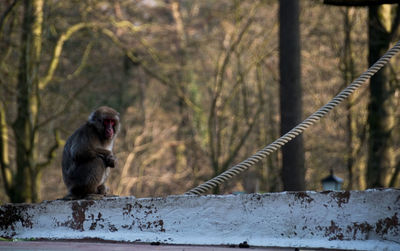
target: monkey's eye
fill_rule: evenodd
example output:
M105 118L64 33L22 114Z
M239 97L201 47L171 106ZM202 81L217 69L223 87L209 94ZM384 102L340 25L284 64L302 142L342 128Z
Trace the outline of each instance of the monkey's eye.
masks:
M114 126L115 122L114 120L110 119L105 119L104 122L105 125L110 126Z

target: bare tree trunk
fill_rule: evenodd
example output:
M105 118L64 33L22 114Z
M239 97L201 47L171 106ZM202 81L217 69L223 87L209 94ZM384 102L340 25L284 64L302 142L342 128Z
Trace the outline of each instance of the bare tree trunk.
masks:
M17 169L13 193L9 195L12 202L34 202L38 200L38 173L36 165L37 157L36 147L38 138L37 130L36 126L38 121L38 112L39 108L38 91L39 78L38 74L41 49L41 43L43 16L43 0L24 0L24 15L21 42L21 51L17 90L17 104L18 112L16 120L13 125L16 142Z
M367 168L367 187L384 187L386 184L386 179L388 172L393 165L394 160L393 151L390 141L391 135L394 125L394 118L393 89L389 80L389 67L384 67L371 78L369 87L370 93L370 102L368 108L368 117L369 133L368 138L369 148ZM368 18L369 36L369 65L375 63L388 49L390 45L392 34L397 27L390 27L392 16L391 12L386 10L382 5L369 6Z
M354 173L355 149L354 150L356 128L354 118L353 103L354 97L350 96L347 101L346 104L347 119L346 124L347 125L346 132L347 136L346 140L347 150L346 156L348 175L348 183L347 190L353 190ZM345 35L344 40L343 63L343 71L344 87L350 83L354 80L355 76L354 61L351 40L352 24L351 15L348 7L344 11L344 31Z
M285 0L281 0L279 12L280 30L279 36L280 56L280 103L281 125L281 135L287 132L292 128L301 122L302 112L302 94L300 76L300 43L299 20L299 1ZM304 151L303 140L301 134L299 136L287 144L282 149L282 178L284 190L288 191L299 190L305 190L305 182Z
M11 194L13 189L12 185L13 183L12 176L13 178L12 170L10 165L9 156L9 152L8 150L9 146L8 142L9 138L8 129L6 119L6 114L4 105L1 101L0 104L0 169L4 187L5 191L7 194Z

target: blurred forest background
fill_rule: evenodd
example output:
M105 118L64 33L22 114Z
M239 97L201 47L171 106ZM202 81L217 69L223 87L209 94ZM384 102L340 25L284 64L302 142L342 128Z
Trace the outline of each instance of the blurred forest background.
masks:
M280 95L285 92L303 102L299 116L303 119L326 103L366 69L400 38L400 9L397 4L365 6L369 1L358 1L359 7L330 5L321 1L300 1L298 25L300 33L300 91L292 93L280 86L280 23L279 18L280 2L272 0L249 1L231 0L176 1L170 0L70 0L2 0L0 6L0 201L31 202L60 198L66 194L61 173L61 160L63 145L68 136L85 122L91 111L100 105L109 105L121 113L122 129L113 148L120 165L111 172L108 184L114 194L141 197L181 194L243 160L281 135ZM320 180L329 174L331 169L344 180L343 189L364 189L372 187L400 187L400 149L400 57L396 56L377 78L378 88L366 85L302 135L301 149L304 163L292 163L302 170L294 175L307 190L321 190ZM285 189L283 180L291 173L282 172L282 152L273 154L213 192L226 193L235 191L256 192L276 192Z

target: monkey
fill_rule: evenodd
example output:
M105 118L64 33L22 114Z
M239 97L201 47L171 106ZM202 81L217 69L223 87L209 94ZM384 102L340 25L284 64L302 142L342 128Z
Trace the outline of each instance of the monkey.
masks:
M120 128L120 124L119 113L110 107L105 106L101 106L90 114L87 122L80 127L68 138L64 147L62 159L62 170L63 180L68 190L68 194L64 198L65 200L89 198L91 197L98 198L107 195L109 189L105 186L105 182L109 174L111 168L116 167L117 160L112 151L113 145Z

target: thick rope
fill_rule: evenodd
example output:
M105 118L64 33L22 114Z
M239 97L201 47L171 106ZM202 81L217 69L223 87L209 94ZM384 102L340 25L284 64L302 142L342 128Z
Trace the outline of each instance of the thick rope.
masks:
M332 100L284 135L242 162L234 166L210 180L196 187L185 193L187 195L199 195L223 183L254 165L261 160L277 150L303 132L309 127L314 124L340 103L347 98L358 88L368 80L387 63L394 55L400 51L400 41L399 41L389 50L373 65L359 77L337 95Z

